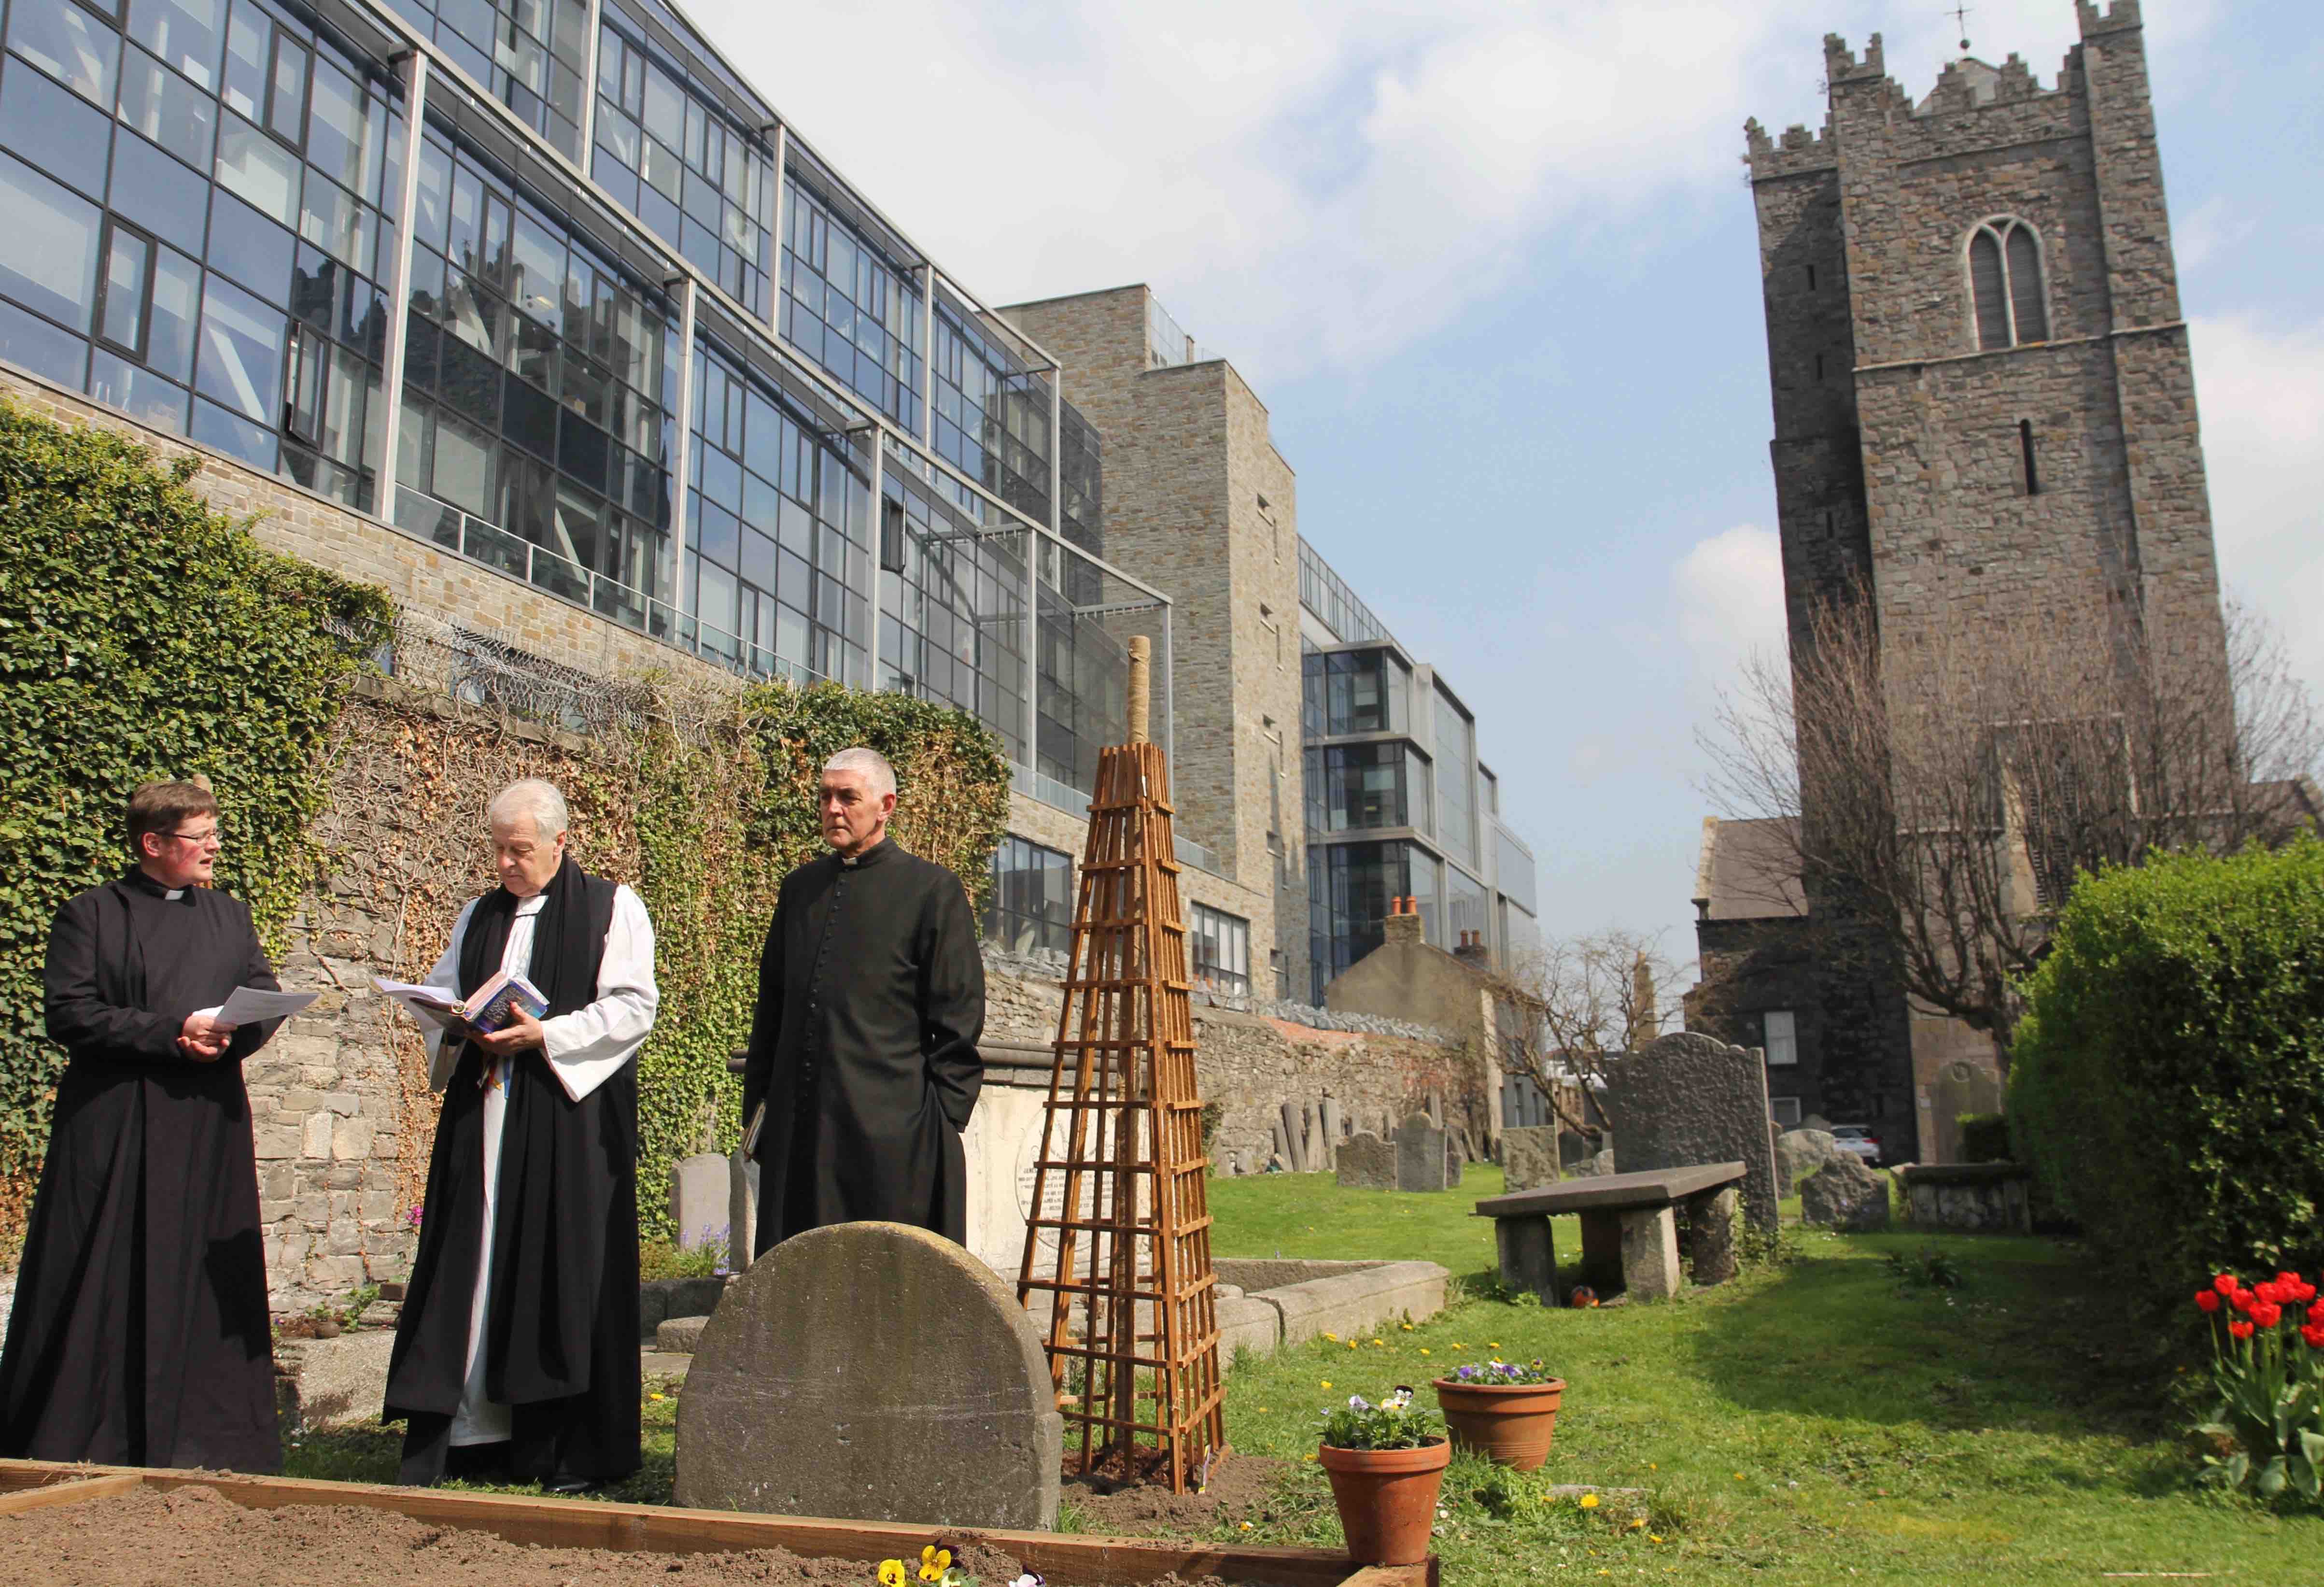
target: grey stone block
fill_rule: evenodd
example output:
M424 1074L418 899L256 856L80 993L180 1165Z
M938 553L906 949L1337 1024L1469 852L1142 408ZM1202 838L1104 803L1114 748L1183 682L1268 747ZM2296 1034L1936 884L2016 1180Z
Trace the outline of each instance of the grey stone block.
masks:
M656 1327L653 1344L658 1352L691 1354L696 1350L702 1332L710 1319L706 1316L668 1317Z
M1367 1132L1359 1132L1342 1142L1337 1152L1336 1180L1341 1186L1384 1191L1397 1189L1398 1153L1395 1144Z
M1503 1160L1506 1190L1516 1191L1556 1183L1560 1180L1557 1154L1558 1128L1552 1126L1522 1126L1505 1129L1502 1135Z
M1804 1223L1832 1227L1850 1233L1886 1229L1890 1221L1889 1177L1886 1173L1870 1168L1852 1155L1842 1153L1801 1185L1802 1217Z

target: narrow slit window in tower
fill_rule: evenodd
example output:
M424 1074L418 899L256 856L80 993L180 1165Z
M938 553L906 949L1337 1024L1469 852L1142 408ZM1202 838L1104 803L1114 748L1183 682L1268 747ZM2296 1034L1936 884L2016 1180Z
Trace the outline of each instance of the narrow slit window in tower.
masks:
M2040 494L2034 435L2030 420L2021 420L2018 429L2023 460L2024 490L2029 496Z

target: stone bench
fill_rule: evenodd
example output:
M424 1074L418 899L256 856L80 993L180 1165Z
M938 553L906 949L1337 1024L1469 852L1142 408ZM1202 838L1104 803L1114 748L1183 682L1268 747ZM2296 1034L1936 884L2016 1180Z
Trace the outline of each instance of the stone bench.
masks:
M1637 1300L1665 1299L1680 1289L1683 1254L1698 1284L1721 1283L1734 1275L1733 1217L1746 1164L1737 1161L1610 1175L1481 1199L1475 1205L1476 1215L1494 1218L1501 1282L1511 1290L1532 1290L1547 1305L1562 1304L1550 1219L1562 1214L1580 1215L1583 1279L1602 1296L1621 1289ZM1682 1206L1688 1213L1689 1238L1682 1253L1676 1230L1676 1210Z

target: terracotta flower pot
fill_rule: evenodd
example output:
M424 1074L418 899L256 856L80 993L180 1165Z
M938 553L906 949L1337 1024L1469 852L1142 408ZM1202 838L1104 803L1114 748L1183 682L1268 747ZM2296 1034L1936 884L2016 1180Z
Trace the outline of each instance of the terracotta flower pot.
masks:
M1566 1383L1559 1379L1545 1384L1494 1386L1440 1378L1432 1380L1455 1446L1481 1454L1519 1472L1533 1472L1544 1463L1551 1447L1555 1420Z
M1451 1459L1451 1444L1441 1438L1419 1448L1367 1451L1321 1445L1317 1455L1332 1483L1351 1559L1360 1564L1414 1564L1429 1557L1432 1528L1443 1473Z

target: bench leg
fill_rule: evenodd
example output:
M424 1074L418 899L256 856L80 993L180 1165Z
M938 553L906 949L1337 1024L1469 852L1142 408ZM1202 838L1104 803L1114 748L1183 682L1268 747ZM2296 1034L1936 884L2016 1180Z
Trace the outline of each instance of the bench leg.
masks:
M1734 1224L1738 1193L1731 1185L1715 1192L1703 1193L1688 1199L1688 1229L1683 1254L1688 1277L1695 1285L1707 1286L1726 1282L1734 1277L1737 1270Z
M1545 1306L1554 1306L1558 1304L1555 1289L1556 1263L1550 1220L1541 1215L1495 1220L1495 1230L1501 1282L1512 1293L1529 1290L1537 1294Z
M1676 1294L1682 1283L1673 1208L1665 1205L1657 1208L1624 1210L1620 1214L1621 1269L1625 1289L1634 1301L1665 1300Z
M1623 1239L1620 1215L1612 1210L1594 1209L1580 1213L1584 1280L1597 1291L1601 1299L1609 1297L1623 1287Z

